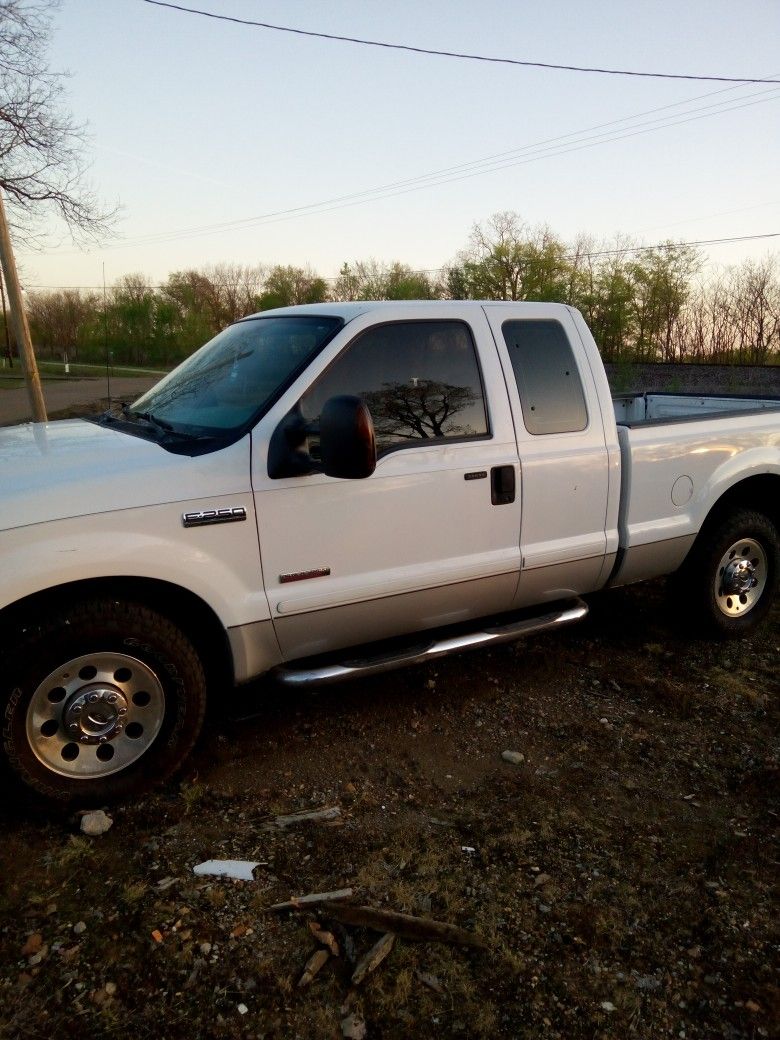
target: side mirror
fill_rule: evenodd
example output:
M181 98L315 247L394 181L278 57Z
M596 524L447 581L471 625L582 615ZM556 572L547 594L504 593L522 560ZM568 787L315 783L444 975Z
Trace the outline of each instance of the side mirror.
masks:
M374 429L371 414L365 403L359 397L343 395L328 399L323 408L320 420L320 453L323 472L329 476L347 479L361 479L369 477L376 469L376 451Z

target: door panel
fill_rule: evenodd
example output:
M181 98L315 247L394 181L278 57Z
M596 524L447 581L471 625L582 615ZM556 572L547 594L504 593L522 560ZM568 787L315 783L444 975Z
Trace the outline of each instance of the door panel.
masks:
M507 452L490 444L427 449L415 447L380 459L375 474L363 481L343 481L321 476L299 478L295 487L267 489L256 496L266 584L278 636L285 656L301 656L400 633L465 620L480 613L507 609L516 588L519 565L519 508L492 505L489 479L464 480L467 471L488 468L494 458L506 459ZM332 610L354 606L346 631L337 626ZM300 580L283 581L284 576L314 571L328 573ZM470 581L488 576L476 597L468 587ZM387 602L391 596L403 598L400 616ZM431 589L448 590L432 600Z
M520 476L511 416L505 394L493 394L492 387L503 388L503 375L484 316L470 310L470 334L480 346L479 359L483 384L490 387L489 436L477 440L462 430L448 437L415 439L399 449L390 443L372 476L364 480L338 480L318 473L270 481L266 467L267 443L276 425L296 403L304 414L312 387L328 382L320 397L363 389L350 369L342 384L334 361L345 358L349 345L357 344L364 329L356 321L333 342L307 387L295 387L253 434L253 482L266 587L277 634L287 660L508 609L514 596L520 564ZM405 383L394 367L392 396L419 397L419 385L434 382L435 371L428 371L415 350L415 368ZM513 467L517 488L513 501L493 505L490 472L493 467ZM377 424L386 436L398 435L398 424L384 413ZM381 409L391 395L382 388L382 395L363 395ZM414 308L406 308L400 325L414 325ZM378 371L376 357L372 355L371 372ZM373 323L364 320L366 334Z
M609 481L609 462L598 400L589 370L579 370L570 344L580 345L572 318L561 308L553 321L548 307L523 304L522 310L487 304L485 310L499 348L516 423L518 452L523 476L523 508L521 538L523 565L516 606L594 590L598 585L606 549L605 523Z

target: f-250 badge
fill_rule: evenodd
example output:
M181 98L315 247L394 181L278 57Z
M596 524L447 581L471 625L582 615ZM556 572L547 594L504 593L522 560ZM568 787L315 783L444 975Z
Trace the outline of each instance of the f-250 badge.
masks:
M185 528L243 521L247 519L246 509L241 507L186 512L182 514L182 523Z

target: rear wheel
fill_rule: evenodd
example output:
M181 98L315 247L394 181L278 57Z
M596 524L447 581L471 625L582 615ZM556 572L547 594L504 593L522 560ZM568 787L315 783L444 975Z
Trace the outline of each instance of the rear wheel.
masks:
M2 678L4 710L2 738L7 760L17 777L40 794L60 802L101 803L144 790L174 772L193 747L202 726L206 701L204 669L189 639L171 620L140 604L106 600L75 604L55 618L26 626Z
M693 611L693 620L710 633L727 638L735 638L749 633L761 622L769 610L776 591L780 569L780 537L773 522L762 513L741 510L719 520L702 533L674 583L675 593L681 596L686 608Z

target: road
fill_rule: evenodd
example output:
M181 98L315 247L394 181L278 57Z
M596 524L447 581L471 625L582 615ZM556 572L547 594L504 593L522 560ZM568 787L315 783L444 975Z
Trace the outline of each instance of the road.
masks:
M86 413L95 411L97 402L107 405L105 378L79 378L70 380L43 381L43 390L47 410L50 416L56 416L62 412L72 410L74 414L82 407ZM4 390L0 383L0 426L27 422L31 420L31 411L25 386ZM142 377L115 377L111 379L111 391L112 401L134 400L160 379L158 375Z

